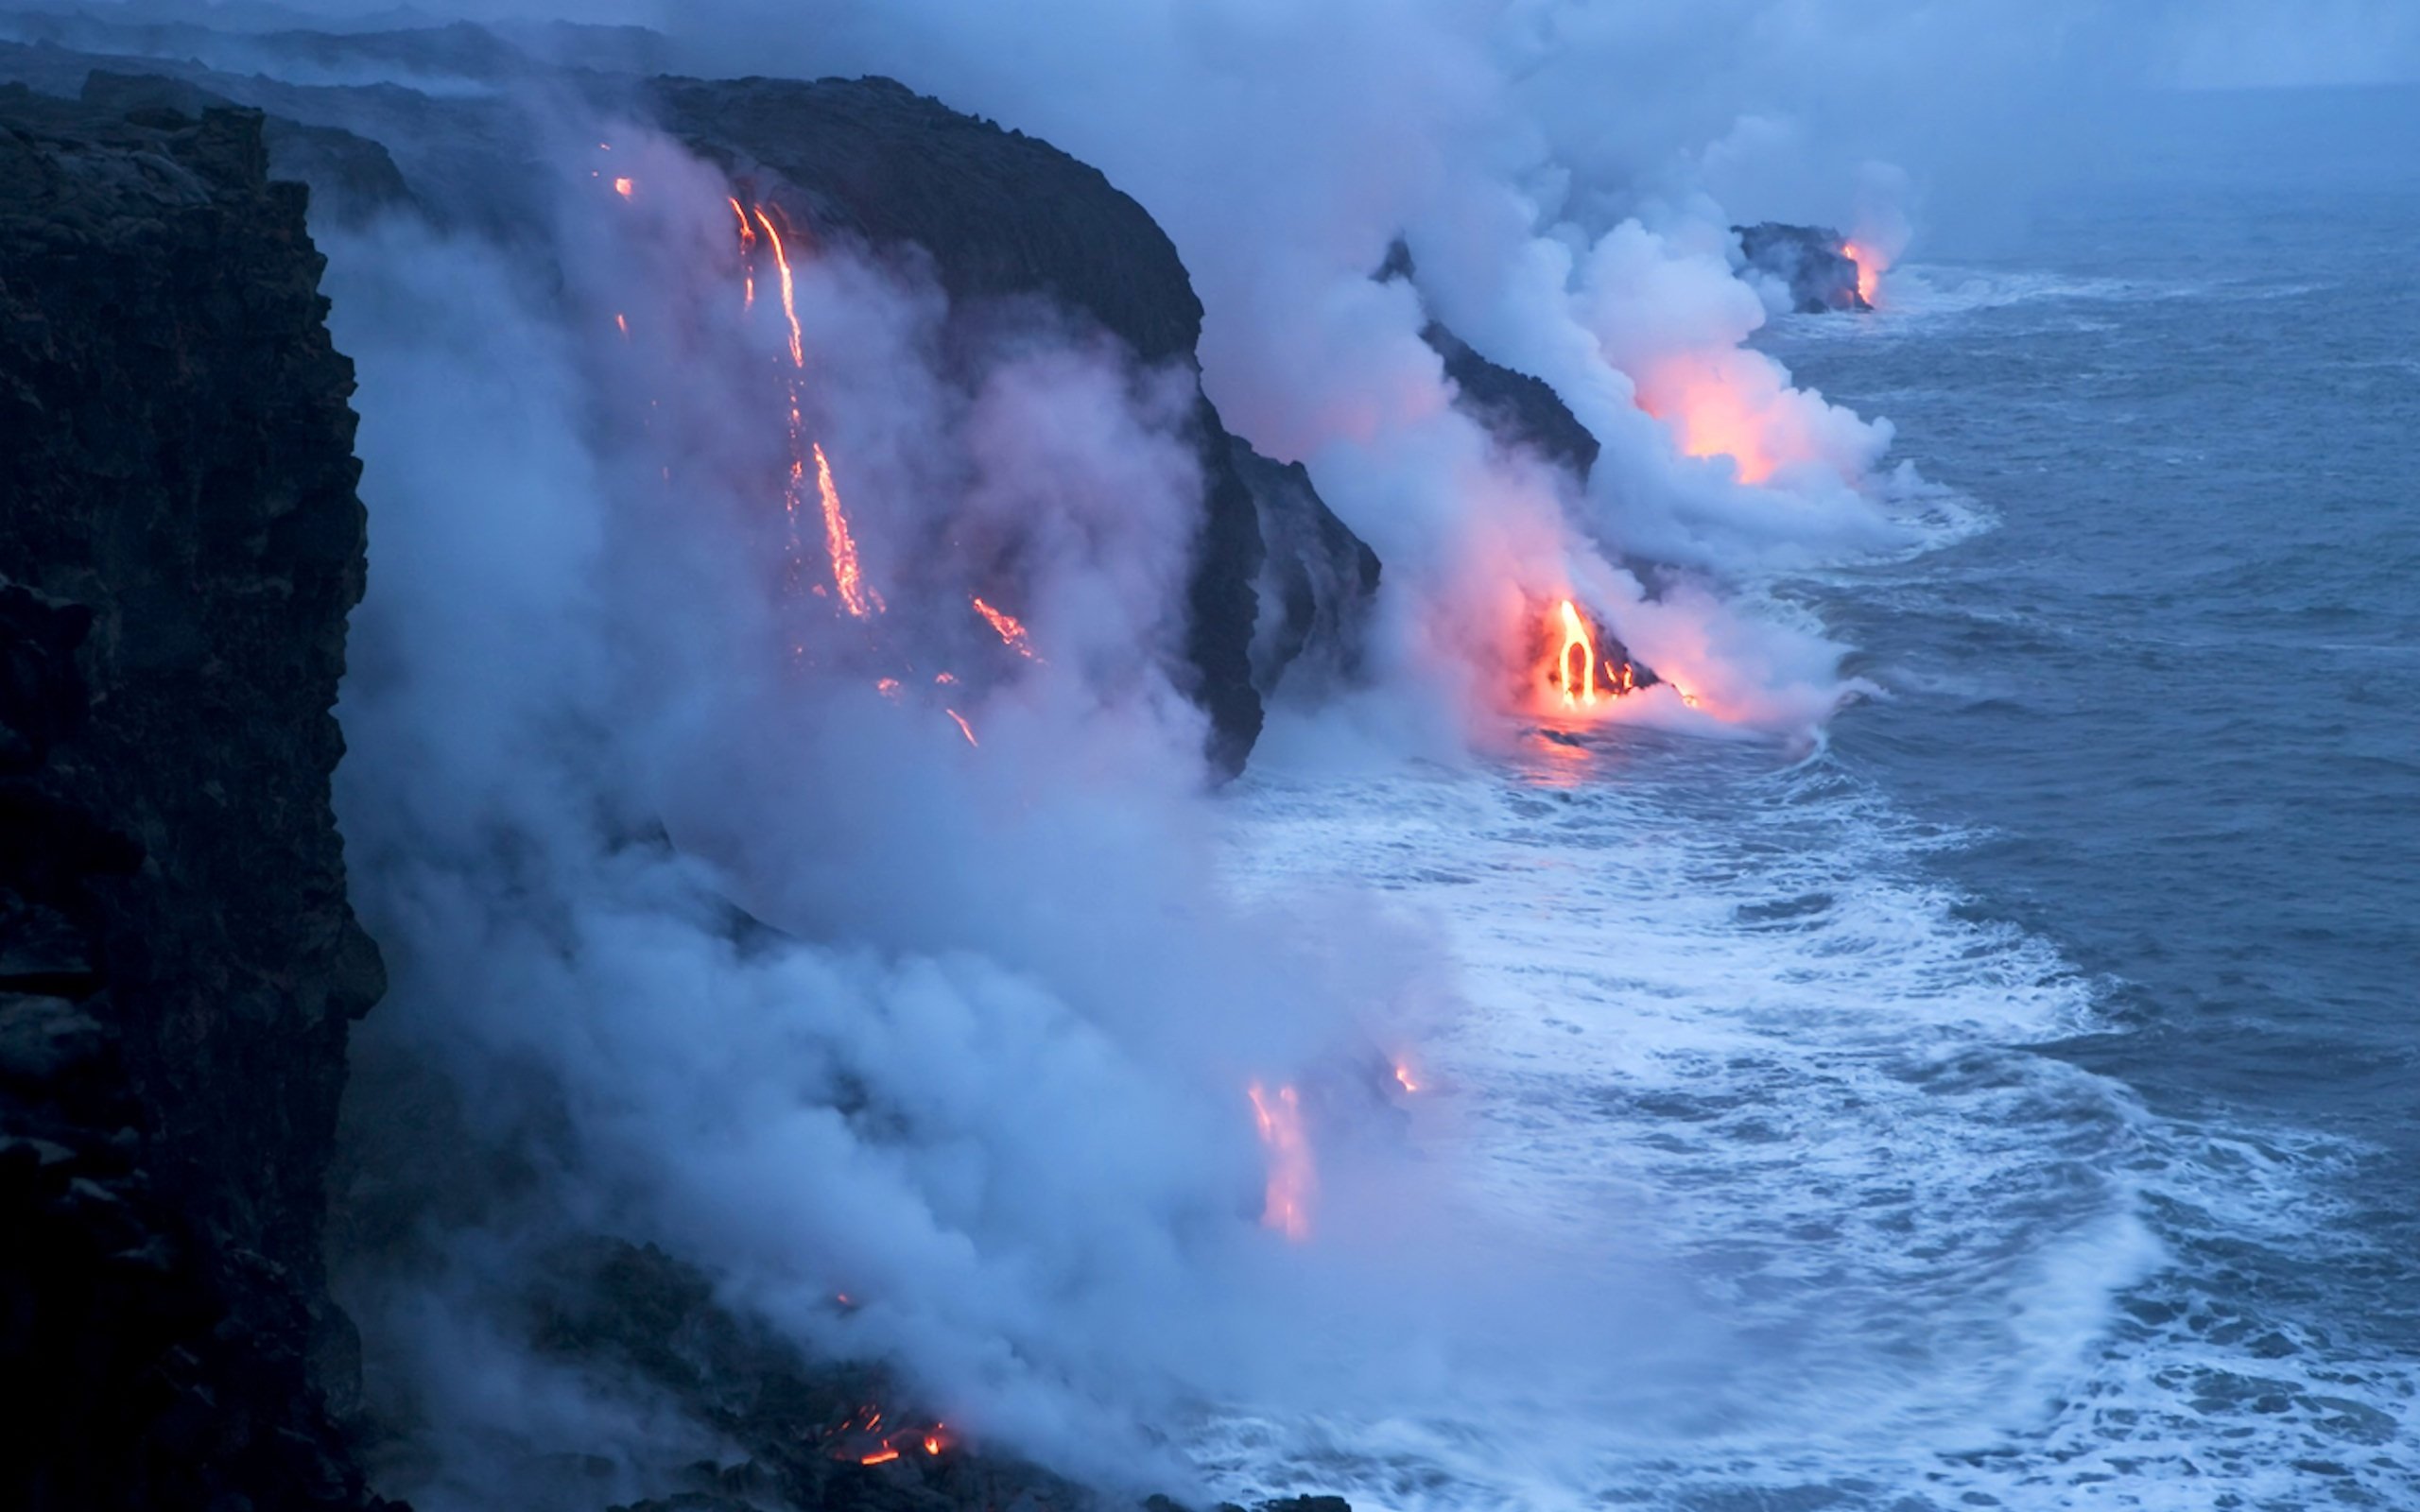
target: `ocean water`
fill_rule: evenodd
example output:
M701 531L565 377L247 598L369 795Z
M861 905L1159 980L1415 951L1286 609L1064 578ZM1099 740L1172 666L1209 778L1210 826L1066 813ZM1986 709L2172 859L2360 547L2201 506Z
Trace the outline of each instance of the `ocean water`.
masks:
M1235 796L1236 873L1247 886L1332 876L1376 885L1447 943L1469 1009L1428 1044L1413 1129L1522 1221L1628 1257L1649 1247L1714 1322L1707 1373L1672 1383L1701 1408L1631 1419L1583 1392L1521 1394L1482 1379L1426 1412L1307 1418L1234 1408L1202 1427L1194 1456L1230 1495L1336 1488L1366 1507L1965 1508L2420 1506L2420 524L2409 454L2420 427L2420 295L2410 270L2420 209L2420 93L2377 91L2179 96L2146 109L2097 170L2036 187L1992 228L1917 250L1876 318L1783 320L1761 339L1808 384L1898 426L1898 455L1962 494L1991 526L1926 555L1775 584L1858 648L1851 667L1881 692L1841 713L1813 755L1646 735L1604 736L1581 766L1547 754L1493 771L1252 775ZM1608 1377L1670 1368L1606 1358Z

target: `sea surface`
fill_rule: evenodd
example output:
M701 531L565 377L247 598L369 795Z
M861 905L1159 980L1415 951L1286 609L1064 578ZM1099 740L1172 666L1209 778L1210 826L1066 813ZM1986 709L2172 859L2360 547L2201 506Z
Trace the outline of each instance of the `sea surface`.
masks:
M2089 168L2038 182L1993 224L1914 246L1876 317L1787 318L1758 338L1808 386L1897 425L1897 452L1989 523L1938 550L1772 585L1856 648L1849 669L1878 691L1840 713L1814 753L1638 734L1599 739L1582 773L1549 753L1491 772L1413 769L1350 780L1260 770L1237 793L1236 868L1248 885L1331 875L1377 885L1447 942L1470 1007L1430 1043L1415 1124L1527 1224L1605 1251L1608 1289L1633 1283L1645 1250L1717 1325L1705 1377L1670 1376L1703 1410L1639 1413L1582 1389L1523 1391L1477 1375L1431 1408L1386 1416L1226 1413L1189 1447L1231 1495L1334 1488L1366 1508L1659 1506L1702 1512L1798 1509L2420 1507L2420 507L2411 477L2420 423L2420 92L2382 90L2174 95L2143 109ZM1607 1378L1673 1367L1603 1357Z

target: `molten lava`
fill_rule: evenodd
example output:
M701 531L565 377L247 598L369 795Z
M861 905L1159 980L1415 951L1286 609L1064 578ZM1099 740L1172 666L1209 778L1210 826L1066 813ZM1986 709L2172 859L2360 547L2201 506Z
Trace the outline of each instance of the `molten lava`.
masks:
M1564 707L1570 708L1582 704L1593 706L1597 700L1595 673L1597 657L1593 638L1570 599L1562 600L1559 607L1562 639L1557 658L1557 680L1561 688Z
M955 710L945 708L943 711L956 725L970 746L979 747L979 743L966 719Z
M752 311L755 289L752 262L748 259L757 240L756 233L746 211L735 198L726 198L737 219L744 274L744 296L743 312Z
M1309 1205L1316 1180L1296 1089L1290 1086L1280 1086L1271 1096L1255 1081L1247 1090L1256 1115L1260 1137L1270 1153L1270 1169L1261 1223L1297 1243L1307 1239L1309 1231Z
M1026 658L1035 658L1027 629L1017 619L991 606L977 595L971 599L973 608L985 619L1005 644Z
M837 589L849 614L862 620L870 611L884 608L881 599L863 585L856 546L829 463L819 442L812 446L826 538ZM786 275L785 277L785 296L787 300Z
M1551 601L1532 634L1532 706L1540 714L1581 714L1599 710L1635 691L1641 684L1637 670L1629 661L1599 655L1599 631L1572 599L1566 597Z
M627 199L632 197L634 190L634 180L628 177L616 177L613 181L613 186L617 195Z
M1887 260L1872 249L1852 241L1842 245L1841 251L1857 268L1857 285L1859 296L1869 306L1876 304L1881 275L1887 266Z
M942 1422L934 1421L925 1428L898 1427L883 1432L884 1412L871 1406L859 1408L838 1425L821 1430L825 1450L833 1458L870 1467L900 1460L907 1452L919 1449L927 1456L938 1456L956 1442Z
M762 229L774 256L778 270L783 308L789 329L789 351L794 367L804 369L803 334L795 308L793 273L780 234L761 206L755 210L755 218Z
M1423 1089L1408 1064L1398 1062L1393 1068L1394 1078L1407 1094L1416 1094Z

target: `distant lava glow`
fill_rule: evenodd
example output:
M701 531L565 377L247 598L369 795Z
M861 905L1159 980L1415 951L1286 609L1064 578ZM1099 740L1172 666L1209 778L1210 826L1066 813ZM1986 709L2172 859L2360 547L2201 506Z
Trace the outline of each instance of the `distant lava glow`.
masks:
M1859 296L1870 305L1878 305L1878 294L1881 276L1890 265L1887 258L1872 246L1850 240L1841 247L1841 253L1857 266L1857 284Z
M1262 1224L1297 1243L1306 1240L1309 1233L1309 1207L1315 1185L1315 1176L1298 1094L1292 1086L1281 1086L1271 1093L1256 1081L1247 1090L1256 1116L1259 1133L1270 1159Z
M861 1407L836 1426L823 1430L827 1452L833 1458L870 1467L892 1463L912 1451L938 1457L955 1441L943 1423L934 1422L921 1429L901 1425L884 1431L885 1413L873 1406Z
M1669 428L1682 454L1698 458L1731 457L1741 482L1754 485L1769 481L1784 458L1776 455L1765 416L1741 393L1741 386L1717 364L1680 359L1662 365L1638 382L1638 405Z

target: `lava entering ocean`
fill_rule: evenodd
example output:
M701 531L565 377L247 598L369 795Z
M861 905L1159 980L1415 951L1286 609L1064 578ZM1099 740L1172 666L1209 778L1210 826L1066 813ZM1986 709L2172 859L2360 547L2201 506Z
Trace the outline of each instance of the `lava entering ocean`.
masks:
M1888 267L1888 259L1872 246L1852 240L1842 244L1840 252L1857 267L1857 284L1858 295L1870 306L1878 307L1878 294L1881 277Z
M1309 1206L1315 1186L1315 1173L1298 1095L1292 1085L1281 1086L1271 1094L1256 1081L1248 1088L1262 1141L1270 1152L1270 1169L1261 1223L1299 1244L1309 1236Z
M1536 649L1530 664L1531 702L1535 713L1565 719L1602 712L1610 704L1653 680L1651 674L1643 675L1629 659L1599 656L1598 629L1569 596L1558 599L1533 621L1532 640Z

